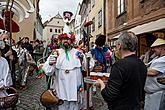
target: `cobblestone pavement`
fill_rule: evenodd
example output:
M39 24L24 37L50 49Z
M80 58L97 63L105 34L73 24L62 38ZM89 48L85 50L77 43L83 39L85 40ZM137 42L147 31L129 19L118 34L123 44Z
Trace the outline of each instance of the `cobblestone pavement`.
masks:
M42 106L40 102L40 96L41 94L44 90L45 86L44 79L38 79L34 77L29 77L28 80L27 85L28 83L28 89L24 91L19 91L19 102L16 107L17 107L17 110L45 110L45 107Z
M106 103L103 99L99 90L97 90L98 92L94 95L92 95L92 101L94 109L95 110L108 110L108 107Z
M17 110L46 110L46 108L41 105L40 101L40 97L41 93L45 90L45 81L44 77L43 79L38 79L34 77L29 76L31 77L28 77L28 83L27 81L28 86L27 90L23 91L18 90L19 94L19 101L16 106ZM94 110L108 110L107 107L106 103L103 100L101 96L98 91L98 93L96 95L92 96ZM51 108L51 110L56 110L56 108ZM8 109L6 110L10 110L12 109Z

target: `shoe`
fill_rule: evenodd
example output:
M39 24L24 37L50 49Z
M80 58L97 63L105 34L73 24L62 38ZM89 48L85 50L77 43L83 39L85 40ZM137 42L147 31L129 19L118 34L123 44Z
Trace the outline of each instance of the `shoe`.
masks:
M88 108L90 109L88 110L94 110L93 106L92 106Z
M16 104L17 105L19 105L21 102L19 98L18 101Z
M25 91L27 88L27 86L24 86L20 87L20 90Z

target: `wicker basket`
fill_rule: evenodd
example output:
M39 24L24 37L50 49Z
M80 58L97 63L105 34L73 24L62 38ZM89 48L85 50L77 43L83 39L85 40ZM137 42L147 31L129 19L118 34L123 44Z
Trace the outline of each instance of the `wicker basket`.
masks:
M49 90L45 90L41 95L40 100L42 105L46 107L51 107L56 105L60 105L64 103L63 100L58 98L55 90L51 89L47 89Z
M14 107L16 104L18 100L18 95L17 90L12 87L2 87L4 88L0 88L0 94L1 92L0 101L0 109L4 109Z

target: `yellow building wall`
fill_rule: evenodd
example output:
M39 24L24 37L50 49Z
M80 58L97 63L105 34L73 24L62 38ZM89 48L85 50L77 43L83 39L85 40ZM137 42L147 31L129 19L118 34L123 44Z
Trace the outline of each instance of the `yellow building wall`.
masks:
M34 27L36 19L36 15L37 1L39 0L31 0L32 4L33 3L35 10L33 13L29 13L29 18L25 18L22 22L18 22L18 16L17 18L15 14L13 18L13 19L18 25L20 29L21 30L17 33L12 33L12 38L16 41L18 41L19 37L29 37L31 41L32 39L33 41L33 35ZM24 0L17 0L22 3L23 7L24 6L29 10L30 8L29 3ZM1 0L1 2L5 2L8 0ZM18 7L21 9L19 10L23 10L23 8L21 8L18 4Z
M19 40L19 37L29 37L30 40L34 40L34 31L36 19L36 10L37 6L36 8L37 4L35 3L38 3L34 0L31 0L34 6L35 10L34 12L30 13L29 12L29 17L24 19L22 22L18 22L18 18L16 17L14 17L14 20L18 23L20 30L18 33L14 33L13 35L13 39L17 41ZM21 2L27 9L31 9L30 8L28 4L25 0L21 0Z
M16 34L17 38L17 41L19 37L29 37L30 40L34 40L33 37L34 32L33 34L34 30L35 17L35 13L33 11L33 14L30 14L29 18L25 19L24 20L23 22L19 23L20 30L21 31Z
M55 18L55 17L50 21L49 22L44 28L43 32L44 36L44 40L49 41L50 41L51 36L52 36L54 33L57 37L59 34L62 34L63 26L64 28L64 23L63 19ZM50 32L50 29L52 29L52 32ZM57 30L57 32L55 32L55 30L56 28ZM60 31L60 33L58 31L59 29Z
M96 38L96 35L101 34L103 34L104 30L104 18L103 20L104 16L104 7L103 9L104 5L104 0L95 0L95 4L93 8L91 5L91 11L89 13L88 17L88 21L92 21L92 20L95 16L95 31L92 32L92 25L91 28L91 35L93 36L90 40L90 42L94 42ZM98 28L98 14L101 9L102 11L102 26Z

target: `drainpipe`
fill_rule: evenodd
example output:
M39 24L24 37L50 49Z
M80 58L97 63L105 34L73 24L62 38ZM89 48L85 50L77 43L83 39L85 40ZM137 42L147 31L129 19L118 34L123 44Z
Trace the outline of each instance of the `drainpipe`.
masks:
M104 4L103 8L104 6L104 18L103 16L104 20L104 35L106 35L106 0L103 0Z

